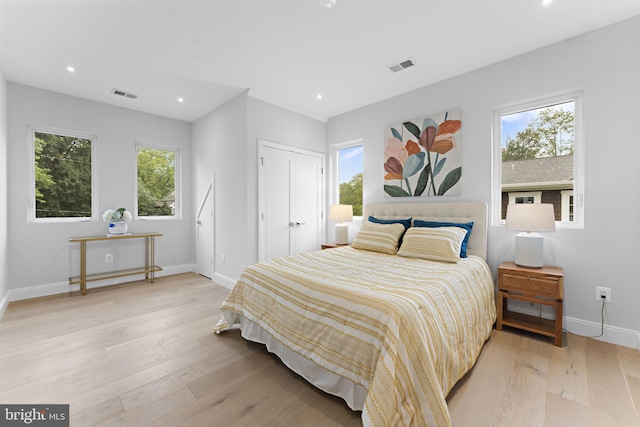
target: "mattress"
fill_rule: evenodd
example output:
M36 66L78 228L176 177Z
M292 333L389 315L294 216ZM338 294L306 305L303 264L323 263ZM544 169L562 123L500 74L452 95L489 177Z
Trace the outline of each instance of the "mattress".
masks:
M223 330L234 324L241 324L244 338L267 344L267 348L279 356L287 366L323 390L342 397L353 410L362 410L363 425L450 426L451 422L445 399L452 387L472 367L491 331L495 318L493 279L485 260L472 255L458 263L437 262L342 247L259 262L246 269L222 305L223 319L217 328Z

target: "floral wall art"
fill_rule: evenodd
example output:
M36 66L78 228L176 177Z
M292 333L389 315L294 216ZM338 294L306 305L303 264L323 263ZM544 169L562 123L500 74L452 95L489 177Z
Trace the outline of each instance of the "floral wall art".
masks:
M430 117L408 121L385 128L384 133L385 148L384 153L384 162L385 178L384 189L386 197L406 197L456 195L460 195L461 163L461 110L453 110Z

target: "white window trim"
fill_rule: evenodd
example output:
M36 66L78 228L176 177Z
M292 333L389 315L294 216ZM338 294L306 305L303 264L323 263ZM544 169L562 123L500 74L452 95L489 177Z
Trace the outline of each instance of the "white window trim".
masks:
M539 108L548 105L574 101L575 110L574 115L574 184L574 221L556 221L556 227L563 228L584 229L584 203L585 159L584 120L583 116L584 106L584 94L582 90L570 91L501 106L493 112L492 143L492 194L491 213L492 225L496 226L505 225L505 220L501 219L502 200L501 175L502 154L501 149L501 119L503 115Z
M29 164L27 169L29 174L29 196L27 214L27 223L64 223L95 222L99 221L98 206L98 183L97 136L93 135L49 127L41 126L28 126L28 143L29 151L28 160ZM92 217L58 218L36 218L36 197L35 168L35 133L44 133L76 138L91 140L91 213Z
M134 194L135 198L134 205L135 207L134 220L150 220L154 221L159 220L178 220L182 219L182 190L181 167L180 149L176 147L166 146L148 143L136 142L134 145ZM137 169L138 161L137 157L139 148L145 148L166 151L170 151L175 153L175 175L174 179L175 185L175 214L170 216L138 216L138 171Z
M515 199L519 197L533 197L534 199L534 203L541 203L542 190L538 192L510 192L508 193L509 197L509 204L514 204L516 203Z
M342 149L358 146L362 146L364 151L364 140L362 138L354 140L333 144L329 147L331 152L329 166L331 171L330 178L330 187L331 191L330 196L331 204L339 204L339 181L338 158L338 152ZM354 220L361 220L363 216L354 216ZM363 195L363 209L364 207L364 193ZM364 159L363 161L363 171L364 169Z
M562 221L569 221L569 217L570 197L574 195L574 190L561 190L561 213ZM574 218L575 216L575 197L574 199Z

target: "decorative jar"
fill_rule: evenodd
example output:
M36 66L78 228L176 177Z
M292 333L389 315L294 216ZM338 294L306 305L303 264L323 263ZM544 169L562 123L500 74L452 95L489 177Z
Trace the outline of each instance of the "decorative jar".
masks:
M126 234L128 230L128 226L127 222L121 221L117 222L110 222L109 225L109 234L117 235Z

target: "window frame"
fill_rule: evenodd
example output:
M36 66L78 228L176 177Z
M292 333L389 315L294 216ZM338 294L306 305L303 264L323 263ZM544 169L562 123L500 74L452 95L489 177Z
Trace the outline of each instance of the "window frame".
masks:
M556 228L584 229L584 205L585 157L584 124L583 118L584 102L584 92L580 89L555 94L507 104L495 109L493 113L492 140L492 207L491 211L492 225L496 226L505 225L505 220L501 219L502 203L502 116L525 111L542 108L552 105L574 101L574 107L573 187L574 203L574 221L556 221Z
M28 167L29 179L29 196L27 212L27 223L68 223L91 222L97 222L101 219L98 213L98 163L97 156L98 152L97 145L97 136L74 131L65 130L51 127L30 125L27 133L29 152L28 159L29 163ZM36 205L35 146L35 133L44 133L52 135L90 140L91 142L91 217L59 217L37 218L36 213Z
M339 178L339 161L338 156L340 150L358 146L362 146L363 152L363 176L364 174L364 139L360 138L354 140L333 144L330 146L331 152L330 162L331 172L331 192L330 196L331 204L339 204L340 202L339 198L340 194L339 187L340 187ZM361 220L363 216L353 216L354 220ZM364 209L364 188L363 189L363 211ZM364 181L362 186L364 187Z
M149 220L153 221L160 220L182 220L182 190L181 167L181 162L180 147L166 146L156 144L141 142L135 142L134 145L134 205L135 207L133 217L134 220ZM138 152L139 148L150 149L161 151L170 151L174 153L175 159L174 173L175 199L175 210L174 215L162 216L140 216L138 210Z

